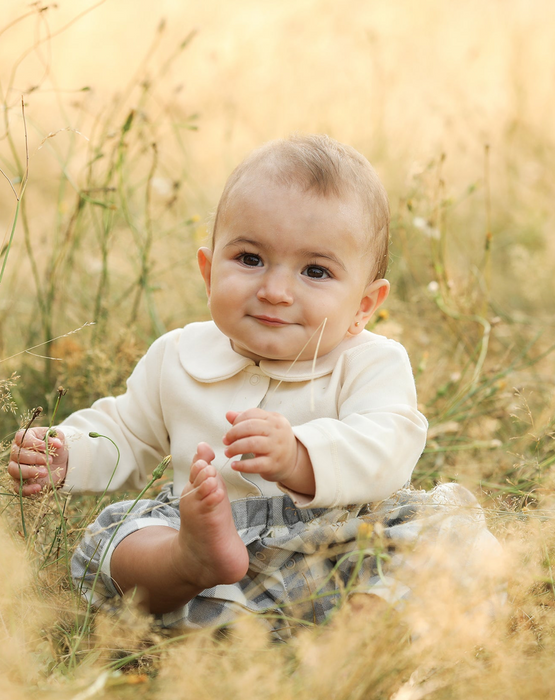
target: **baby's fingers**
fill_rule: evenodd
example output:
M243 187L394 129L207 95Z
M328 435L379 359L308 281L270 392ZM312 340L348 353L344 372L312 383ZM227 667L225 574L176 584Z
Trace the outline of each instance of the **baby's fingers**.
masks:
M11 450L10 457L11 461L17 464L36 465L46 465L46 455L44 449L29 447L31 448L25 448L22 446L18 446L14 444ZM52 460L52 454L50 454L49 459Z
M41 492L43 487L40 483L36 482L28 482L24 483L21 489L21 494L25 497L35 495ZM20 482L14 482L13 487L15 492L19 494L20 488Z
M226 418L232 425L236 425L241 422L252 419L260 419L264 420L272 414L262 409L258 408L252 408L242 412L227 411Z
M43 488L49 484L50 478L45 468L38 469L35 467L27 465L20 465L10 462L8 466L8 472L12 479L12 484L13 490L17 493L21 492L22 495L26 497L40 493Z
M271 431L271 427L267 421L253 418L235 424L224 436L222 442L226 445L230 445L236 441L251 436L261 436L268 437Z
M46 427L37 427L39 428L22 429L16 432L14 439L14 444L21 447L35 449L45 451L45 438L48 431L53 430ZM61 448L63 444L62 440L56 435L51 434L48 438L49 444L50 447Z
M45 478L49 475L46 466L39 466L22 463L18 463L12 460L8 465L7 471L13 480L19 483L20 478L24 481L31 479Z
M252 456L248 459L244 459L231 463L231 466L234 471L245 473L257 473L263 475L270 466L270 461L268 457L264 455L255 455L257 456Z
M230 445L225 451L226 457L231 458L240 455L248 454L263 455L268 454L270 445L269 447L268 439L263 436L249 436L249 437L237 440Z

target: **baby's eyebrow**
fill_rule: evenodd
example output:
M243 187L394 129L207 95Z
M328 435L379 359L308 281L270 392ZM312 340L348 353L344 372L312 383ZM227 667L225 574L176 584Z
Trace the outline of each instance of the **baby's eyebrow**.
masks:
M224 249L231 246L243 244L247 244L261 248L271 248L271 246L268 246L259 241L258 241L244 237L238 237L233 239L225 244Z
M328 260L336 264L340 267L345 271L347 271L344 263L335 255L330 251L319 251L301 250L300 253L305 257L310 259L321 258Z

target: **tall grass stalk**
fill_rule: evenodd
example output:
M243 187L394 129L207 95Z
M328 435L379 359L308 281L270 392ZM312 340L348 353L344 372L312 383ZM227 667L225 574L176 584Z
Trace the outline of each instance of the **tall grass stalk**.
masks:
M25 169L22 177L20 180L21 184L18 193L15 189L10 178L0 168L0 172L8 182L16 199L16 206L8 242L2 251L3 258L2 267L0 271L0 284L2 282L9 255L13 242L20 211L21 201L27 185L29 173L29 158L28 143L27 126L25 118L25 104L22 96L21 102L22 118L24 127L25 149Z
M90 633L89 623L91 619L94 596L95 591L102 569L103 564L110 549L111 545L124 522L135 506L156 481L162 478L171 461L171 456L166 456L158 465L154 470L150 480L140 493L136 497L132 502L123 516L120 523L116 526L104 549L103 553L98 564L98 568L87 598L87 604L84 619L80 626L80 630L79 634L75 635L74 642L70 656L69 667L74 668L77 661L76 653L77 653L85 635ZM94 432L89 437L97 438L106 437Z
M65 74L58 83L49 51L102 1L77 13L51 30L57 8L36 3L0 30L1 42L15 38L0 70L0 100L3 110L0 158L9 214L0 279L0 403L14 402L16 413L0 411L0 462L6 466L15 429L38 423L26 407L44 405L49 431L67 414L101 396L118 393L143 349L165 329L207 318L201 280L196 281L192 261L224 177L249 147L293 130L329 132L368 154L392 191L392 295L372 330L401 339L414 363L421 407L431 422L430 440L413 476L419 487L454 479L470 487L484 504L491 528L504 543L508 559L508 605L483 628L472 615L477 596L449 597L448 585L415 571L421 603L385 617L341 608L324 627L304 626L288 644L270 645L262 620L242 620L233 628L182 633L163 632L129 605L116 620L80 600L67 569L76 541L110 495L66 497L59 491L26 500L3 474L0 483L4 561L0 571L0 695L26 698L91 696L101 690L120 700L135 692L156 700L187 693L198 698L234 697L371 699L550 698L555 645L553 468L555 337L552 316L552 245L548 236L554 202L547 181L553 169L553 126L539 124L551 98L534 96L533 81L548 73L549 52L542 56L542 70L533 70L553 8L542 0L540 17L512 0L503 6L503 20L514 34L485 36L490 11L468 3L457 10L457 36L439 0L422 9L356 0L350 15L311 0L301 7L288 1L260 12L241 0L232 9L188 5L180 19L141 26L150 41L115 90L99 77L85 84ZM508 57L513 61L494 91L509 80L502 111L489 121L488 70ZM393 554L380 539L360 542L376 554L379 568ZM194 13L200 17L201 41L192 46ZM272 613L290 627L300 622L282 610ZM290 59L298 87L283 80ZM343 599L355 592L353 577L341 591ZM424 74L431 83L415 94L415 86ZM373 34L356 43L366 21ZM64 399L51 388L62 384L70 389ZM267 55L281 55L272 72ZM452 74L464 76L451 90ZM537 41L518 43L532 32ZM372 75L361 70L370 58ZM8 384L14 370L23 378Z

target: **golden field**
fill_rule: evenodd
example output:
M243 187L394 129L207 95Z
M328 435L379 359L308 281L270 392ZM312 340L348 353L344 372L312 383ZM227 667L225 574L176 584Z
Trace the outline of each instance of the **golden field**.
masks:
M209 237L211 218L227 175L248 151L267 140L297 132L325 132L358 148L373 163L389 191L392 216L391 295L373 330L403 341L411 356L422 408L430 420L430 439L414 478L419 488L454 479L469 488L483 504L490 528L504 545L508 601L489 623L469 615L475 601L454 596L447 583L439 590L422 576L420 607L366 616L343 610L324 628L302 630L291 644L272 645L256 620L244 621L225 639L208 632L174 639L159 633L132 607L118 621L86 610L71 590L66 562L96 503L91 497L65 501L52 495L20 502L3 475L0 487L2 558L0 569L0 693L7 698L290 698L386 699L551 698L555 620L553 454L555 199L554 49L555 7L546 1L391 0L332 2L325 0L158 2L60 0L56 6L7 2L0 25L0 169L0 275L0 434L3 472L13 432L41 405L43 425L53 420L60 384L67 389L57 408L56 420L102 395L120 391L136 360L159 333L209 316L193 253Z

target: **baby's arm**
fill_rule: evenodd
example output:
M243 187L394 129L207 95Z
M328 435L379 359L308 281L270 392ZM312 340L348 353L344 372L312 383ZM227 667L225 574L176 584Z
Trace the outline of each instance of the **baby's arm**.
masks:
M106 489L112 492L123 489L138 490L144 487L152 470L171 451L160 400L162 368L176 343L176 331L156 340L139 362L127 382L127 391L118 397L105 397L95 402L92 407L75 412L65 419L61 426L64 432L68 449L68 471L63 485L64 491L101 493ZM96 438L91 437L91 433L100 435Z
M13 480L14 489L18 491L23 483L22 495L27 496L37 494L45 487L62 485L67 471L68 456L63 432L58 429L48 437L48 461L50 469L50 475L47 465L45 436L49 429L44 427L19 430L16 434L12 446L8 468L8 472Z
M292 431L297 440L308 452L315 487L303 491L282 480L280 484L298 506L311 508L374 502L387 498L408 481L425 444L427 422L417 408L415 384L406 351L396 342L376 337L371 341L354 348L343 356L332 375L315 381L314 389L318 398L314 413L301 405L301 400L309 401L308 387L304 394L298 392L295 405L283 402L292 425ZM248 459L238 464L238 470L243 471ZM244 450L242 446L233 453L239 454ZM256 468L264 478L270 478Z
M234 470L246 473L258 473L268 481L278 482L292 491L310 496L315 494L315 483L313 467L308 452L304 446L295 436L288 420L280 414L256 408L239 413L230 411L225 416L232 426L222 440L227 447L225 454L230 458L242 454L253 454L254 456L240 461L232 462L231 466Z

